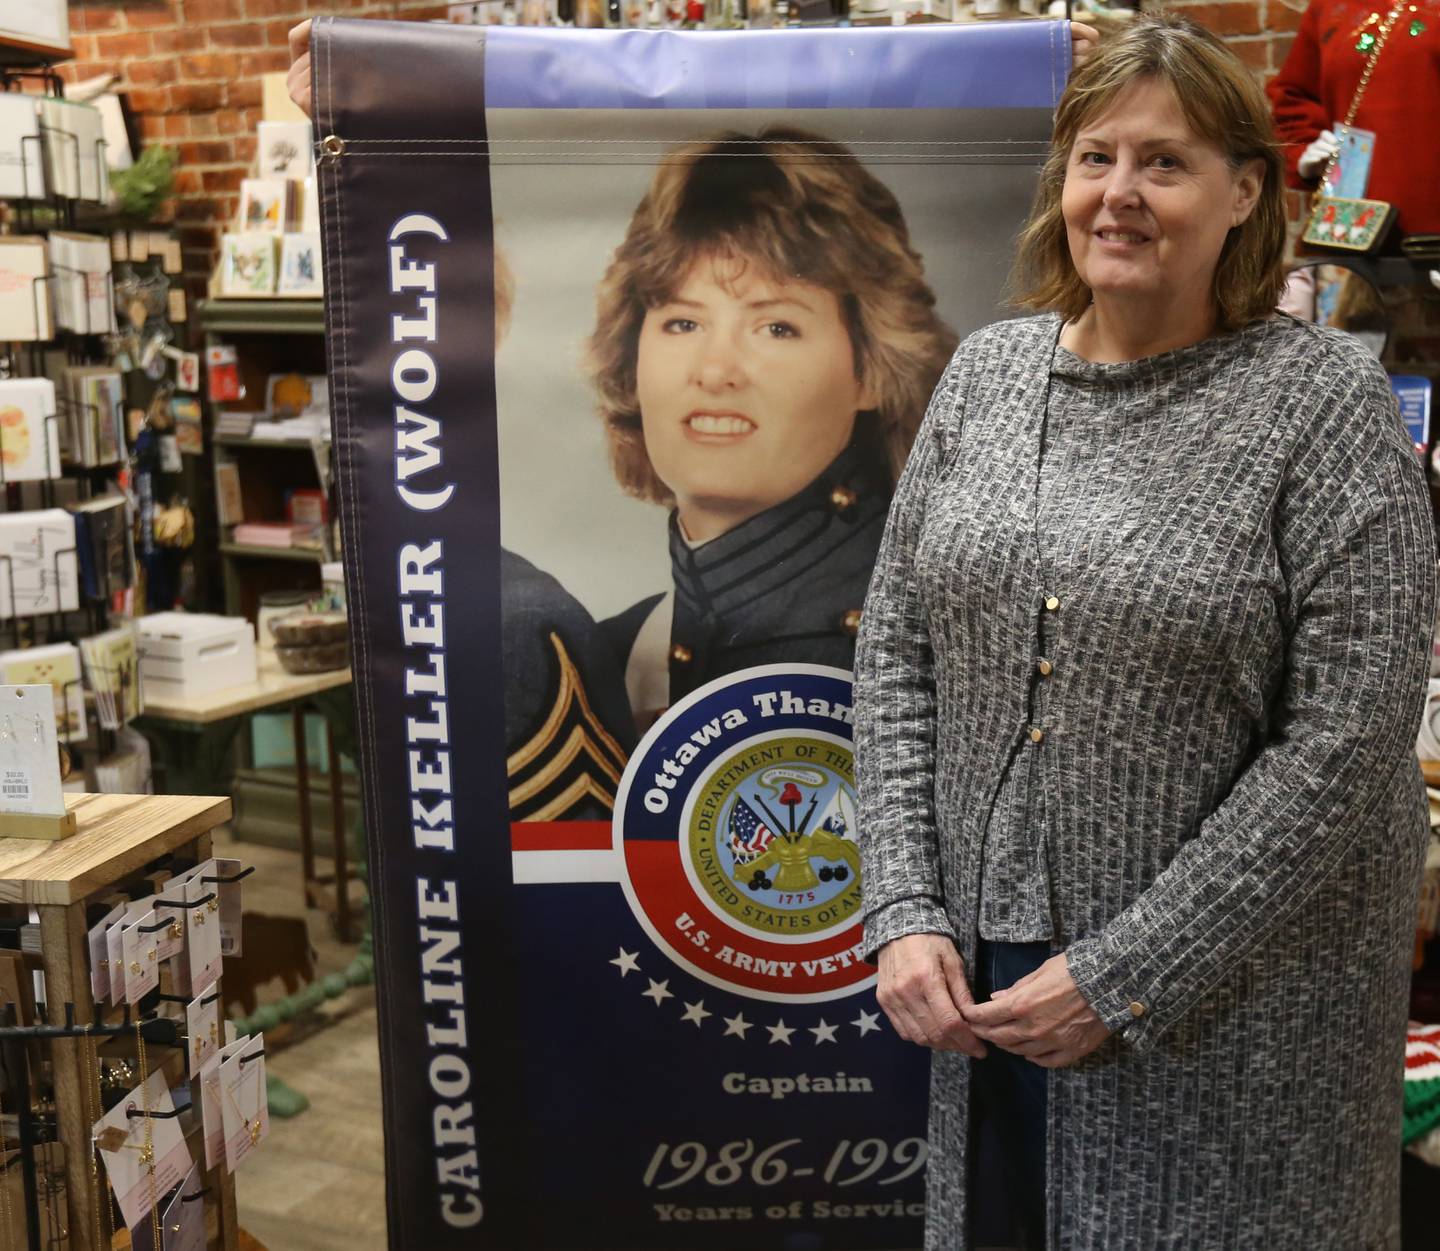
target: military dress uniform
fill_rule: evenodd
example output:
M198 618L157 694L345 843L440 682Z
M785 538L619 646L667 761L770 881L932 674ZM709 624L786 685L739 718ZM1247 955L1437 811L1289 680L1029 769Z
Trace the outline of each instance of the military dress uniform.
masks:
M674 590L650 597L603 623L627 678L634 706L639 670L662 663L661 657L639 655L668 614L668 691L651 707L635 706L636 716L643 722L715 678L744 668L777 663L809 663L851 669L863 602L883 532L890 492L886 471L852 443L809 487L714 539L694 546L685 538L675 513L670 516L669 542Z
M512 820L607 819L634 735L622 678L609 645L584 607L554 578L512 552L502 549L502 634L508 782Z

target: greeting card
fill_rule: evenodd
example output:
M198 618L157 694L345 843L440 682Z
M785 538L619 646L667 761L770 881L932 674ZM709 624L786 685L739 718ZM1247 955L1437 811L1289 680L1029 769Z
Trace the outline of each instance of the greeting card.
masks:
M263 232L224 235L222 242L221 290L224 295L235 296L273 295L276 281L276 252L277 234Z
M70 514L59 508L26 512L0 514L0 619L76 610L79 606L78 575L74 521Z
M37 236L0 236L0 342L50 340L55 334L48 277L48 255L44 238ZM0 93L0 104L11 97Z
M240 228L242 232L267 232L278 234L284 231L290 219L292 187L289 178L248 178L241 181Z
M62 472L59 422L57 413L54 384L47 378L0 379L0 481L11 482L57 478Z
M9 685L48 684L53 691L57 733L61 741L84 738L86 734L84 689L81 680L81 664L79 650L71 643L56 643L0 653L0 684Z
M311 124L307 121L261 121L257 128L257 156L258 168L261 175L292 179L302 179L309 176L313 169L313 141Z
M23 92L0 93L0 199L42 199L47 194L37 97Z
M279 293L300 296L318 296L323 294L322 261L320 235L313 233L287 233L282 238L282 255L278 287Z

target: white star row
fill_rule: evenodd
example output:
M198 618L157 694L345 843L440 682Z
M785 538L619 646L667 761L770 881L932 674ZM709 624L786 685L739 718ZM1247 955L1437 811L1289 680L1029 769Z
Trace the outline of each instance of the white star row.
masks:
M675 996L669 989L669 980L657 981L647 976L648 988L641 992L642 997L651 998L657 1007ZM746 1020L740 1011L733 1017L722 1017L726 1025L724 1037L734 1036L746 1040L748 1032L758 1024ZM704 1020L715 1015L706 1009L702 998L693 1003L686 1001L681 1019L700 1028ZM814 1035L816 1045L837 1042L836 1032L842 1023L830 1024L822 1017L818 1024L805 1030ZM787 1026L781 1018L775 1024L762 1027L770 1033L770 1044L791 1045L791 1036L801 1031L797 1028ZM620 948L618 956L608 962L620 969L622 979L632 972L640 973L636 954ZM861 1037L880 1030L878 1014L861 1010L858 1017L850 1023L858 1029Z

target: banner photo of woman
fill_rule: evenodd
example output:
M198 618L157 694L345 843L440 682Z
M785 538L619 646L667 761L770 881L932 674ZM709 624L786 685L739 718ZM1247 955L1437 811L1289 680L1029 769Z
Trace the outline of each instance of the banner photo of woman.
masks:
M963 335L1003 314L1002 287L1070 61L1066 23L684 34L480 28L320 19L312 43L337 483L352 626L376 940L391 1247L653 1251L919 1247L925 1178L928 1058L887 1029L861 956L850 685L856 633L893 487L936 382Z

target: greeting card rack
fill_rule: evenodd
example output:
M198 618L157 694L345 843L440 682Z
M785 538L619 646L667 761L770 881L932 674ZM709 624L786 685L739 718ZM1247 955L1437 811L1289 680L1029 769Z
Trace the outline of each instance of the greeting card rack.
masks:
M101 1074L87 1064L88 1042L102 1039L106 1061L131 1068L119 1087L134 1088L148 1076L134 1071L140 1048L125 1045L138 1037L167 1051L162 1066L172 1087L186 1080L185 1042L178 1022L155 1014L162 1003L173 1001L165 984L132 1007L102 1011L92 999L87 933L96 911L132 883L141 897L155 888L156 874L210 859L212 830L232 816L227 797L86 795L67 796L67 809L77 817L78 833L64 842L40 844L0 838L0 903L23 905L38 911L45 994L34 1024L17 1024L12 1013L0 1018L0 1038L13 1091L22 1063L33 1076L38 1043L48 1051L49 1099L42 1101L40 1115L16 1120L17 1161L22 1169L29 1251L106 1251L111 1245L111 1209L105 1176L95 1161L90 1127L103 1110ZM239 1251L233 1176L221 1165L203 1172L199 1199L206 1206L207 1246L212 1251ZM47 1203L58 1213L48 1241L38 1241L36 1225ZM36 1160L49 1151L59 1184L48 1181ZM192 1107L199 1107L199 1093L191 1076ZM190 1154L203 1162L203 1148L197 1141ZM54 1161L52 1142L63 1150L63 1160ZM27 1100L19 1098L14 1109L19 1114ZM57 1242L56 1227L67 1232Z

